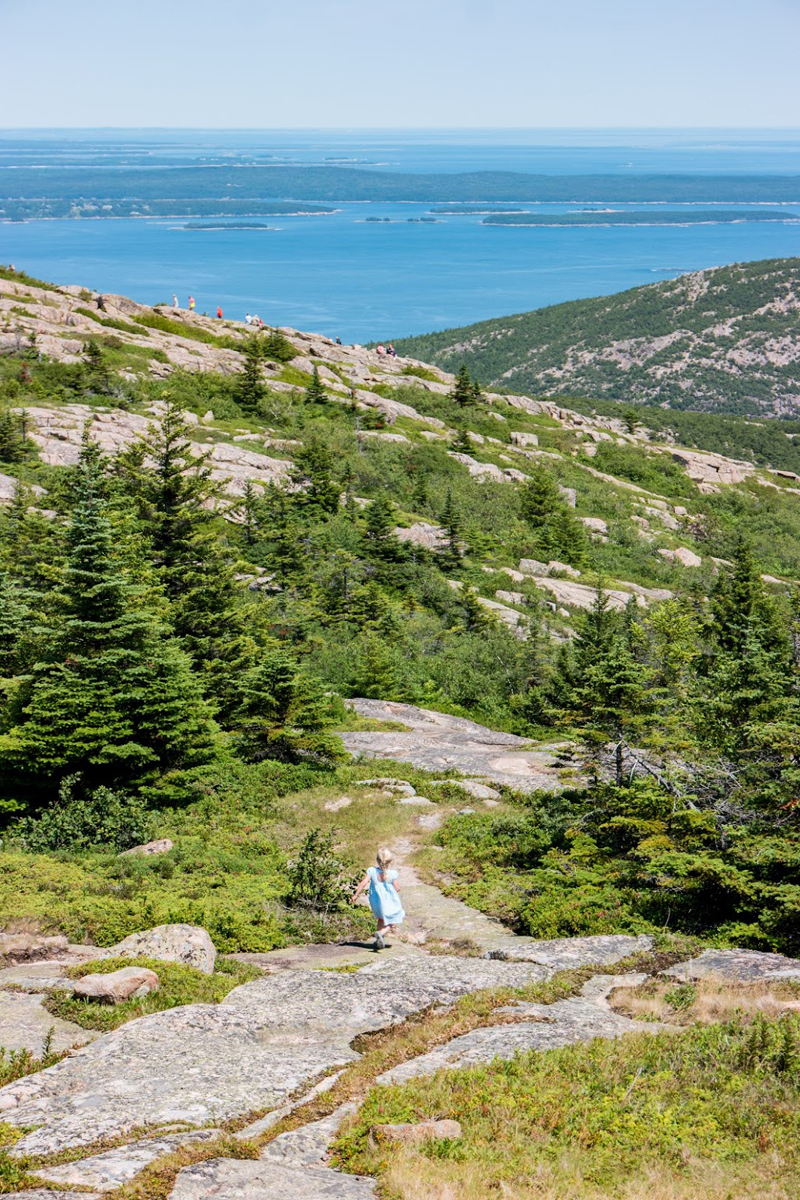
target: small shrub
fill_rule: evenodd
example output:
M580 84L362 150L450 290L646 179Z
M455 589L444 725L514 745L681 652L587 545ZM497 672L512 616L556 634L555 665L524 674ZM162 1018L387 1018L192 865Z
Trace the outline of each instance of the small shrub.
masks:
M289 883L288 901L291 905L305 907L318 912L327 912L340 910L348 905L359 874L335 852L333 835L314 828L306 835L288 869Z
M65 850L80 850L95 846L108 846L118 851L127 849L146 840L150 827L150 815L143 800L139 797L117 793L101 786L92 794L84 797L72 795L76 780L71 777L62 784L58 802L35 817L22 818L11 830L11 840L21 843L26 850L38 853Z

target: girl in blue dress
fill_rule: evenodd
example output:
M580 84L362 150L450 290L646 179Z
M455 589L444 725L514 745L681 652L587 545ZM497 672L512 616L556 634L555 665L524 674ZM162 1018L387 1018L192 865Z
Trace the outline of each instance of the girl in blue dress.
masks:
M377 920L378 926L375 941L375 950L385 949L385 933L389 928L394 932L405 916L397 885L398 872L390 867L395 857L389 849L383 848L378 851L376 858L376 866L370 867L358 885L352 899L354 905L364 890L368 889L368 899L370 907Z

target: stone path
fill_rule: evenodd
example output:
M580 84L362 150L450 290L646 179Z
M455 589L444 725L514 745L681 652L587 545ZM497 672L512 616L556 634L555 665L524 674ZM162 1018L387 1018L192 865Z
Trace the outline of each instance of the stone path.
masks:
M559 789L562 785L558 767L560 757L554 748L543 747L528 749L530 742L518 736L491 730L472 721L401 703L358 698L347 701L359 715L374 719L398 721L410 727L408 732L351 732L340 735L348 751L371 758L408 762L419 768L437 772L450 770L524 791Z
M634 973L622 975L602 975L594 977L584 985L579 996L546 1005L531 1003L516 1003L497 1010L497 1015L520 1017L519 1023L494 1025L477 1029L379 1076L376 1082L380 1084L399 1083L446 1068L466 1067L489 1062L496 1058L509 1059L524 1051L553 1049L599 1037L612 1038L635 1032L653 1032L664 1027L652 1022L637 1022L612 1011L607 1002L608 995L616 988L639 986L648 976L644 974Z

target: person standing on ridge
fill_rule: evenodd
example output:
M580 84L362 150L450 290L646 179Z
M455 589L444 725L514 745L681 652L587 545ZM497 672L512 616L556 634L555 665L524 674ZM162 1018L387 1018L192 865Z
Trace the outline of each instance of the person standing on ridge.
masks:
M195 311L195 299L191 294L188 299L188 306L190 313Z
M376 866L370 867L358 885L352 898L352 903L355 904L364 890L368 889L368 899L370 907L377 920L377 930L374 947L376 951L384 949L386 945L384 934L389 930L396 933L396 927L404 920L405 915L396 882L399 873L391 868L394 856L390 849L383 848L378 850L376 857Z
M179 308L179 304L177 294L173 294L172 305L173 309L176 310Z
M218 305L216 313L216 315L218 319L222 319L223 317L223 311L222 306Z

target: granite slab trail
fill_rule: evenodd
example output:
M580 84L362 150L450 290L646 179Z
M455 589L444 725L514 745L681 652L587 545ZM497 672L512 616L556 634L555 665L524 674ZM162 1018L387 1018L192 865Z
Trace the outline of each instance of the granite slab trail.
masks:
M546 978L548 969L538 964L421 955L378 961L354 974L284 970L236 988L219 1005L191 1005L142 1017L98 1038L53 1067L0 1088L2 1119L16 1126L37 1126L21 1138L10 1153L47 1155L93 1143L100 1137L119 1137L134 1128L182 1122L200 1127L252 1111L280 1107L293 1092L334 1068L358 1058L350 1043L360 1034L390 1026L432 1005L448 1005L469 992L501 986L518 986Z
M347 750L353 755L407 762L419 768L436 772L455 770L484 782L506 785L520 791L558 790L562 785L559 773L559 754L550 747L533 748L530 742L518 736L493 730L472 721L407 704L370 699L356 698L347 702L362 717L400 722L408 727L408 731L361 731L340 734Z
M490 1025L476 1029L408 1062L401 1064L378 1077L377 1084L397 1084L444 1069L464 1068L497 1060L507 1060L522 1052L548 1050L601 1038L609 1039L636 1032L653 1033L665 1027L653 1022L637 1022L612 1011L607 1001L608 994L617 987L636 987L648 977L642 973L595 976L584 985L579 995L548 1005L522 1002L497 1010L495 1014L521 1018L515 1023Z

